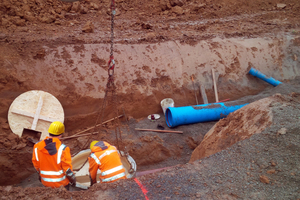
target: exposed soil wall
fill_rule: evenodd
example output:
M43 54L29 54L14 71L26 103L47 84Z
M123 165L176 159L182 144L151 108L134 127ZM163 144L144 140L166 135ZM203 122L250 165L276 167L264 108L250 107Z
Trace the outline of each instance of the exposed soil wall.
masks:
M193 101L193 89L191 75L194 79L196 91L198 95L201 84L206 88L210 102L214 100L212 73L210 69L214 69L218 87L219 99L225 99L229 98L233 100L237 99L244 95L252 94L266 87L264 82L256 83L251 75L247 75L251 66L272 77L282 81L292 79L299 75L298 60L288 59L299 53L294 42L299 38L283 36L272 39L225 39L215 38L211 40L201 41L193 45L182 44L178 41L172 41L156 44L136 44L128 45L122 44L116 45L116 62L115 77L119 98L124 106L127 113L136 118L142 117L151 110L159 111L159 102L163 99L171 96L177 102L177 106L187 105ZM91 114L98 109L104 95L108 76L106 59L110 48L106 44L52 45L48 47L46 43L41 49L44 57L36 59L32 54L27 54L27 59L3 56L2 78L5 86L1 92L2 96L7 95L7 90L18 90L17 94L23 90L30 89L47 91L57 97L61 102L65 110L67 117L76 114ZM3 52L11 48L9 44L1 48ZM11 51L11 56L18 53ZM199 97L200 103L204 101ZM18 86L14 81L18 80ZM31 49L27 47L25 51ZM6 113L2 111L4 117Z

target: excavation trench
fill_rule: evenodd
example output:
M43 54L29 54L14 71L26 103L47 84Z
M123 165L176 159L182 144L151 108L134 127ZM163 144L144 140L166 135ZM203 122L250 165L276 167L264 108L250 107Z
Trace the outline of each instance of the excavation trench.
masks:
M136 163L138 172L172 166L189 162L194 149L200 144L204 136L215 125L216 121L179 126L171 130L182 130L184 134L146 132L134 130L137 128L157 129L159 125L168 130L160 103L165 98L172 98L176 107L196 105L195 93L199 104L204 103L200 94L200 87L204 86L209 103L216 102L212 72L214 68L219 100L239 101L242 97L250 96L272 88L269 84L248 74L251 67L258 69L263 73L283 82L293 79L300 74L298 57L300 56L299 45L300 38L289 35L282 35L275 38L256 38L250 39L236 38L226 39L218 38L200 41L192 45L180 43L179 41L169 41L164 43L150 44L116 44L114 53L116 64L114 76L117 90L118 107L106 107L104 111L104 121L114 117L113 110L117 109L126 113L126 117L121 118L121 129L122 137L121 148L125 148ZM7 123L7 111L12 101L20 94L28 90L41 90L51 93L60 101L64 109L66 130L66 136L71 136L78 132L95 125L102 104L108 76L107 69L107 60L109 53L109 44L82 44L60 45L41 46L41 54L37 57L33 54L29 54L26 60L8 60L4 64L3 76L14 75L6 82L7 89L0 92L0 97L2 101L1 119L3 124ZM35 185L34 170L31 163L32 143L28 142L27 136L20 138L12 133L9 128L2 125L3 132L9 136L2 140L1 161L2 167L0 185L20 184L27 187ZM117 143L113 124L107 123L100 134L65 140L64 143L70 147L73 155L83 149L84 145L91 140L95 139L108 141L113 144ZM160 114L160 119L152 121L147 118L150 114ZM22 85L16 88L13 84L17 79ZM254 100L244 98L243 103L249 103ZM10 46L2 46L2 51ZM20 166L24 170L19 174ZM9 175L12 179L6 180ZM194 85L190 77L193 77Z

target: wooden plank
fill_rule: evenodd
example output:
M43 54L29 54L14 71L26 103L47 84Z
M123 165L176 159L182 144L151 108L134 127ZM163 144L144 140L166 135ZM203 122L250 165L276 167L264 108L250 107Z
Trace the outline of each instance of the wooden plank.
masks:
M212 73L214 86L215 96L216 102L218 102L219 101L218 96L217 87L215 77L214 69L212 69Z
M33 130L37 129L36 128L37 124L40 114L41 109L43 104L43 99L42 94L39 99L38 105L36 110L35 113L34 118L31 128Z
M15 114L26 116L34 118L34 114L29 112L15 109L12 109L11 112Z
M74 136L75 136L82 133L90 130L98 126L103 125L109 122L119 118L122 117L123 117L123 115L119 115L119 116L108 120L104 122L93 127L88 128L73 135Z
M201 84L200 89L201 94L204 104L208 104L208 101L204 86Z
M101 124L95 125L98 126L103 125L109 122L119 118L123 117L123 115L119 115L118 117L113 118L106 121Z
M61 121L58 119L52 118L45 116L40 115L39 119L44 121L51 122L51 123L55 121Z
M60 138L60 140L62 140L74 138L82 137L91 135L96 134L99 132L91 132L93 133L89 133L78 135L74 136L76 135L65 137Z
M11 112L15 114L21 115L29 117L34 118L35 114L25 111L14 109L13 108ZM59 121L59 119L56 119L41 115L40 114L39 119L44 121L51 122L51 123L55 121Z
M145 129L135 128L135 130L144 131L151 131L155 132L170 133L177 133L181 134L184 132L182 131L175 131L163 130L149 129Z

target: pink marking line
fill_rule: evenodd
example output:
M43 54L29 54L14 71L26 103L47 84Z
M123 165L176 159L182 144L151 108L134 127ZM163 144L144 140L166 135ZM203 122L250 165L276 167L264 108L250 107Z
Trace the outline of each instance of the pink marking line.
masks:
M148 191L147 190L137 178L134 178L135 182L138 184L142 191L144 195L146 200L150 200L149 199L147 196Z
M228 101L231 99L226 99L216 102L216 103Z

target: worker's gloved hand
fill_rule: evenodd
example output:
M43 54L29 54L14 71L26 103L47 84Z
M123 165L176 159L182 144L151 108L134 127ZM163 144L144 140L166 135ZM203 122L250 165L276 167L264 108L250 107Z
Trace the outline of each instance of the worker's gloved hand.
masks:
M89 176L90 180L90 186L91 186L95 183L97 182L90 177L92 176Z
M71 185L74 186L76 186L76 179L75 175L72 170L68 169L66 172L66 175L68 179L69 180Z
M41 178L40 173L37 169L36 173L37 171L39 181L41 182Z
M70 184L75 187L76 185L76 179L75 174L72 180L68 179L70 180Z

